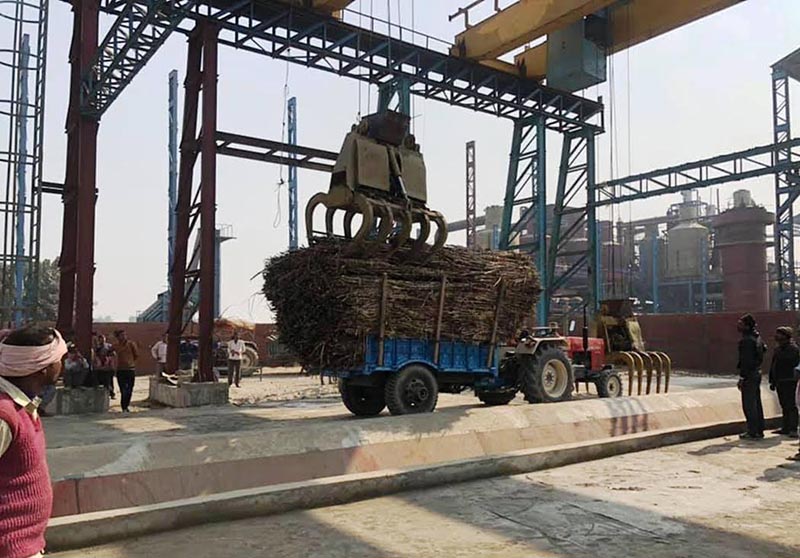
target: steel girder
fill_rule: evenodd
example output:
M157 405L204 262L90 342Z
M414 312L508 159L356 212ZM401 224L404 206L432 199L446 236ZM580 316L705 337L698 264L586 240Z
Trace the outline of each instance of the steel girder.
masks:
M433 99L497 116L516 119L537 115L544 117L547 128L562 131L573 131L586 127L599 130L603 127L602 104L482 65L476 62L457 58L430 48L435 39L424 37L425 47L358 27L320 13L290 6L274 0L244 0L237 2L198 3L193 0L104 0L100 9L118 17L102 45L110 54L99 57L97 76L86 76L87 94L83 107L99 116L119 94L173 30L189 34L194 24L191 20L210 20L220 26L220 44L230 46L379 85L401 78L408 79L411 94Z
M217 145L217 154L226 156L266 162L325 172L331 172L338 155L334 152L311 148L289 143L285 143L242 135L218 131L216 135Z
M775 240L775 256L777 271L778 297L779 308L783 310L796 310L798 306L797 293L797 282L794 253L794 205L800 193L800 189L791 172L794 152L788 142L791 136L789 94L789 78L785 70L775 67L772 74L773 116L773 129L776 146L774 153L774 164L782 169L775 173L775 191L776 203L774 236ZM794 161L800 161L795 152Z
M800 167L800 137L789 140L787 135L786 141L752 148L697 161L604 182L597 185L598 200L596 206L603 206L716 185L778 173L787 173L793 177Z

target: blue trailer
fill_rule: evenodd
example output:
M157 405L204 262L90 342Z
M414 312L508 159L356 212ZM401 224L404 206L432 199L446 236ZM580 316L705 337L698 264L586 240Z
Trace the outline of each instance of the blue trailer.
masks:
M488 405L504 405L513 400L519 390L529 402L563 401L571 397L574 381L573 367L565 352L566 340L553 328L540 328L524 335L513 345L505 345L444 340L366 336L363 364L349 369L327 370L324 374L337 377L343 404L356 416L375 416L387 407L393 415L434 411L439 392L456 393L471 388L481 401Z

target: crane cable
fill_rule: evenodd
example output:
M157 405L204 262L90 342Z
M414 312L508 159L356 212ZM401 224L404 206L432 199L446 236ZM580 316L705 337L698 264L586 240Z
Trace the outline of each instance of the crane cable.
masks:
M283 90L282 116L281 137L281 142L285 144L286 140L287 129L288 107L289 83L289 63L287 60L286 65L285 78ZM281 199L281 191L286 182L284 179L284 169L285 165L281 164L279 167L279 180L276 187L276 214L273 223L273 228L278 228L282 222Z

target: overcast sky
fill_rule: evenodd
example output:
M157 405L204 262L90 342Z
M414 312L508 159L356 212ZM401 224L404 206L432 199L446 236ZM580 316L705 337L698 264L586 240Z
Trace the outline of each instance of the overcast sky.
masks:
M749 0L613 57L614 91L607 85L584 92L589 97L603 96L607 104L615 106L616 128L599 139L599 180L609 178L611 137L615 144L615 177L772 142L770 65L799 46L800 4L795 0ZM167 283L167 74L176 67L183 78L186 48L185 37L173 36L103 117L99 140L95 301L95 315L125 320L148 306ZM218 157L218 223L231 224L236 238L223 246L222 307L226 316L264 322L270 316L256 277L264 259L287 249L287 191L276 187L284 170L275 165ZM417 98L414 105L414 125L428 168L429 205L453 221L464 218L464 143L469 140L477 141L478 207L502 203L511 133L511 122ZM280 140L287 64L223 47L220 52L219 83L219 129ZM288 90L298 101L300 144L336 151L358 113L375 107L376 93L355 81L292 65L288 71ZM66 2L51 2L44 179L63 182L65 151L64 121L68 96L68 51L72 16ZM463 25L446 17L467 0L413 1L415 29L450 41ZM49 195L43 208L43 258L57 258L60 248L62 207L59 199ZM676 195L619 207L614 218L637 218L660 214L680 198ZM299 171L301 209L312 194L327 188L327 177L317 172ZM772 179L739 184L751 189L758 203L774 208ZM411 26L412 1L392 1L392 20ZM559 137L550 135L550 192L554 191ZM375 16L386 16L386 1L356 0L354 7L368 13L373 3ZM735 187L720 190L724 205ZM454 243L464 243L463 234L451 236Z

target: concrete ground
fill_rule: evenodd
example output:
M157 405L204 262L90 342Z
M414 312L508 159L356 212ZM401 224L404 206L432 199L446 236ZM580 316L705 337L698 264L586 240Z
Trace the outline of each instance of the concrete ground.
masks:
M319 558L419 558L428 556L522 558L620 558L674 558L702 556L706 558L796 558L800 553L800 529L796 528L800 498L800 466L784 459L797 450L797 443L773 435L761 442L743 442L731 437L641 452L524 475L473 482L331 507L262 518L215 524L124 541L95 548L50 555L59 558L203 558L268 556L275 558L313 556Z
M123 441L132 442L136 437L165 436L181 436L217 432L233 432L278 427L299 421L351 420L352 416L341 403L337 387L326 380L322 385L319 378L291 374L292 369L265 369L264 375L242 378L241 388L231 388L230 396L232 405L224 407L199 407L184 409L151 407L148 401L148 382L146 377L137 378L130 415L119 413L119 399L112 400L110 412L106 414L45 417L48 448L80 447L85 445ZM672 378L670 391L675 392L735 385L735 378L683 375L677 374ZM440 394L438 408L453 407L469 408L483 406L470 391L458 395ZM583 385L575 398L596 397L593 385L588 393ZM519 395L512 405L525 405L523 398Z

